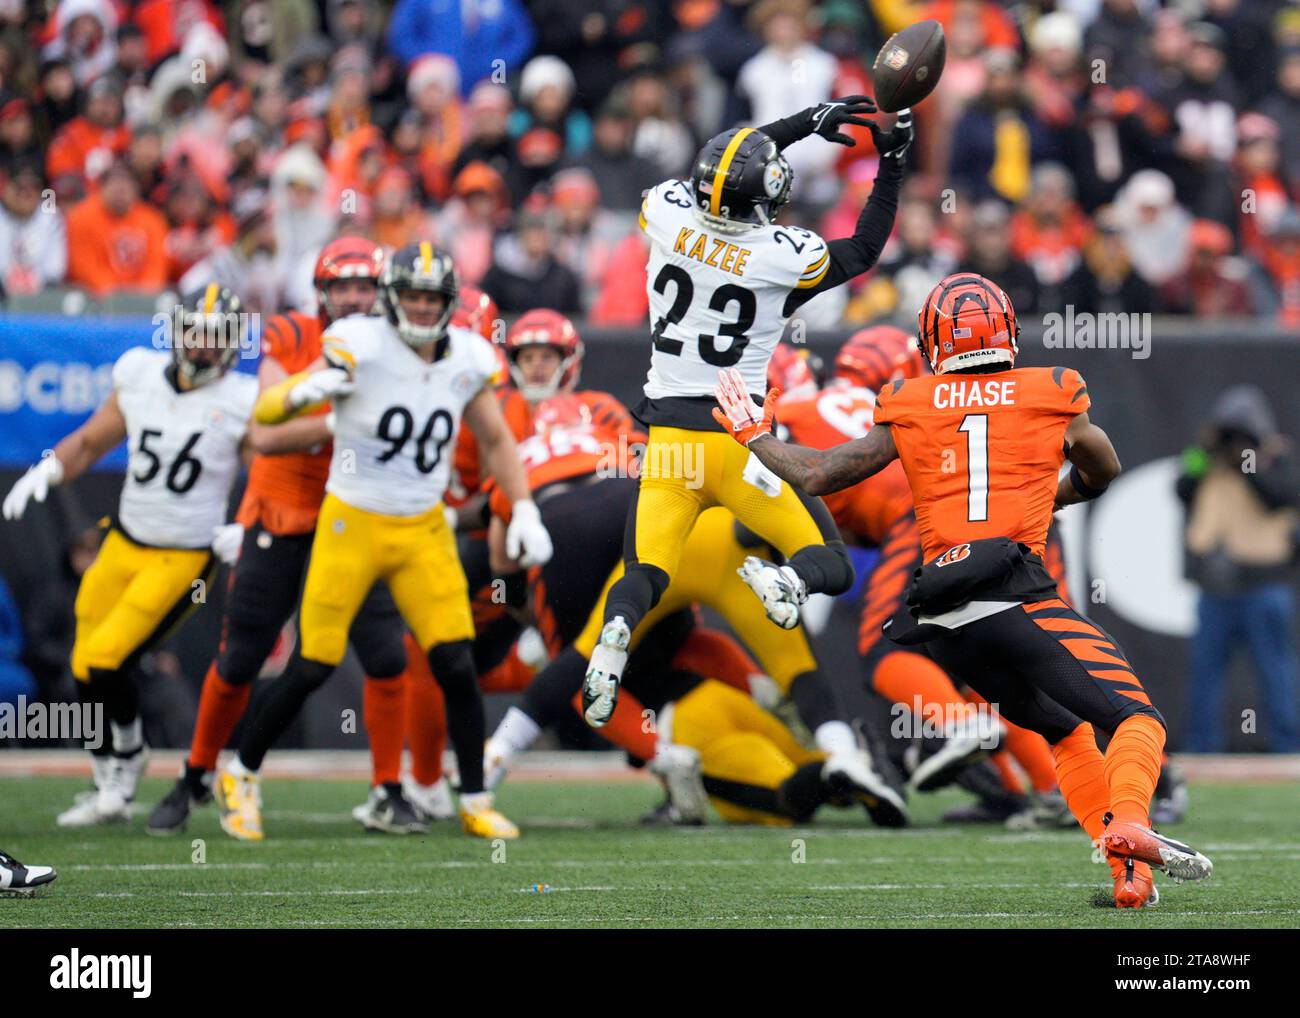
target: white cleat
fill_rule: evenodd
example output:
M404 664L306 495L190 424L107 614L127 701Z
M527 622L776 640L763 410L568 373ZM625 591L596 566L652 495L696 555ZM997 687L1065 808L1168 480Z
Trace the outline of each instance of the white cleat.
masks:
M886 827L902 827L908 825L910 818L904 799L875 768L868 753L860 749L849 751L832 753L823 765L822 778L833 792L856 800L863 804L875 824Z
M908 788L922 792L935 790L952 783L965 768L997 749L1005 739L1006 728L995 718L984 712L972 711L968 718L946 724L942 741L934 752L920 757L908 779Z
M800 618L800 606L807 600L808 594L804 583L788 565L779 567L754 556L748 556L738 571L739 575L762 602L768 618L783 629L793 629L798 625Z
M352 816L368 830L396 834L424 833L428 831L428 821L406 797L399 784L387 785L382 784L371 788L367 801L352 810Z
M92 771L96 787L96 791L78 793L73 806L58 815L56 822L59 827L81 827L126 822L129 818L129 811L147 762L147 749L142 749L128 758L113 756L100 757L92 755Z
M659 740L656 745L655 755L648 765L650 772L662 779L666 787L671 805L675 811L675 822L685 824L702 824L706 821L708 797L702 782L702 771L699 753L693 748Z
M630 629L620 615L607 622L602 630L599 643L593 652L584 678L582 698L585 721L593 728L603 727L611 718L617 703L620 680L628 658L627 650L630 640Z
M50 866L26 866L3 851L0 851L0 896L7 894L29 897L35 895L37 891L57 878L57 872Z
M421 816L432 821L452 820L457 814L450 783L445 775L432 785L422 785L409 775L402 781L402 791L406 798Z

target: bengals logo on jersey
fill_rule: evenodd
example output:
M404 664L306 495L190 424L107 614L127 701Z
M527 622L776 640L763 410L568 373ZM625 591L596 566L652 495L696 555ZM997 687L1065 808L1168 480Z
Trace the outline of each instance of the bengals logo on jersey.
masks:
M947 565L962 561L970 555L970 547L969 543L963 543L950 548L935 560L934 565L941 568Z

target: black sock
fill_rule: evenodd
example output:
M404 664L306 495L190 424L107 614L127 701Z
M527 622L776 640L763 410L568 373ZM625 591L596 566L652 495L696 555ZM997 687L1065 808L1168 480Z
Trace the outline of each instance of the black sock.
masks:
M643 617L657 604L669 583L669 575L658 567L637 563L628 567L625 573L611 588L606 601L604 621L608 622L617 616L622 616L630 631L635 631Z
M777 798L782 807L783 812L797 822L802 822L812 817L817 809L830 799L830 791L821 779L822 763L817 762L804 765L779 786L777 790Z
M853 585L854 573L851 559L843 543L835 541L824 545L812 545L799 550L788 560L788 564L804 583L808 593L824 593L835 595L845 592Z
M444 694L449 739L456 754L460 777L460 791L462 795L483 792L483 749L486 736L486 726L482 696L474 667L470 640L434 645L428 652L429 665Z
M327 680L334 670L335 666L309 660L295 655L285 673L270 684L270 688L254 716L250 718L239 751L239 759L244 766L253 771L259 770L266 754L273 743L286 729L300 711L308 696Z

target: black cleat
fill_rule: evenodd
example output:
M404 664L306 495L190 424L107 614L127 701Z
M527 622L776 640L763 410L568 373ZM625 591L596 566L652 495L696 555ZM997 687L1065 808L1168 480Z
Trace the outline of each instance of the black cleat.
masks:
M400 783L392 782L373 787L366 802L352 810L353 817L369 830L397 834L426 833L429 828L428 823L404 795Z
M211 792L205 784L199 784L201 794L195 795L195 786L183 777L176 782L168 793L152 810L148 819L146 829L147 833L157 836L165 836L181 832L185 829L192 807L210 802L212 798Z

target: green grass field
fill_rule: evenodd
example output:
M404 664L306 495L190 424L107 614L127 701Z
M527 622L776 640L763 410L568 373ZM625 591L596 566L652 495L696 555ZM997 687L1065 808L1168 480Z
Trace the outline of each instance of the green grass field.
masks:
M1294 927L1300 905L1300 840L1295 821L1295 787L1285 784L1194 786L1191 817L1168 832L1207 852L1217 865L1213 878L1197 886L1161 881L1160 906L1134 914L1095 906L1096 892L1109 889L1108 871L1093 862L1081 833L1013 833L999 827L961 828L938 824L941 811L961 800L958 792L914 798L916 826L904 832L875 830L856 812L823 811L819 824L798 829L754 828L642 829L636 818L658 800L654 786L638 783L510 783L499 795L499 806L524 828L524 837L499 851L445 823L426 836L401 838L366 833L348 815L364 791L359 782L271 780L265 785L267 840L260 844L237 843L222 833L212 807L197 812L186 835L165 839L145 836L143 814L118 827L60 831L53 818L86 783L75 778L0 778L0 846L24 860L55 865L61 876L43 895L29 900L0 895L0 927L420 927L424 926L779 927ZM167 782L149 779L140 798L151 806L166 790ZM805 862L794 862L799 839Z

